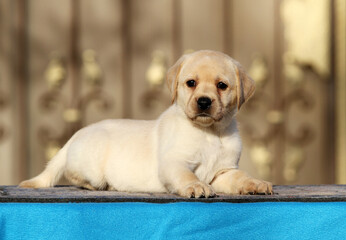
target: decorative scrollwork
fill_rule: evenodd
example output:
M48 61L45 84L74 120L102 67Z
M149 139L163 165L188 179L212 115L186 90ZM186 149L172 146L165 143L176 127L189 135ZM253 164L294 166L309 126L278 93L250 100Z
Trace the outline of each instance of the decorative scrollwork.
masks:
M291 182L295 181L298 177L298 173L300 168L303 164L305 157L306 157L303 148L297 145L292 145L294 146L290 146L285 150L284 159L285 159L284 163L284 167L283 174L286 181Z
M164 82L165 77L167 68L166 65L166 58L164 52L157 50L152 53L152 61L146 73L146 78L149 83L151 87L162 86Z
M296 180L298 168L304 161L304 152L302 148L312 141L314 137L314 131L311 126L307 124L303 124L293 133L288 129L286 122L293 105L297 105L303 111L309 111L313 109L314 103L313 99L308 93L301 89L296 89L282 98L281 103L283 107L282 111L274 110L268 111L266 115L266 121L268 125L267 130L261 134L257 131L256 131L254 126L244 126L243 128L246 135L250 138L252 143L251 158L256 165L260 176L266 179L271 179L271 171L269 170L271 166L273 157L269 151L265 150L269 144L275 140L279 133L283 133L287 142L290 146L287 150L289 152L284 154L285 163L284 172L285 179L290 182ZM268 99L266 95L262 95L263 99L261 97L257 97L256 104L264 104L268 102ZM255 111L253 105L248 111Z
M65 82L66 70L63 68L62 59L58 60L51 60L45 74L47 83L49 87L48 91L42 94L39 100L40 109L46 112L51 112L59 108L63 109L62 114L62 119L64 123L64 126L62 131L45 126L41 126L38 131L38 136L40 141L45 147L45 155L47 160L51 159L56 153L66 142L72 135L76 131L85 125L85 114L89 105L92 103L98 104L100 110L105 111L109 110L112 106L112 100L102 89L102 72L100 67L96 61L96 53L92 50L86 50L83 54L83 73L84 83L89 86L88 91L82 95L74 96L65 96L61 89ZM69 105L70 102L77 103L73 106ZM72 99L73 101L68 101Z
M40 142L45 148L45 156L46 160L50 160L65 143L71 137L67 130L66 124L62 132L57 131L57 129L55 129L45 126L41 126L38 131L38 138Z
M254 53L252 57L252 61L251 65L249 69L249 74L253 79L255 82L257 90L258 88L263 89L267 82L269 77L268 65L266 60L262 54L258 53Z
M141 103L144 109L147 110L154 109L158 107L158 105L162 104L163 103L169 103L171 98L160 89L154 88L147 91L142 95L141 99Z
M303 147L310 143L314 137L314 131L310 125L302 123L293 133L287 125L293 106L302 112L307 112L313 109L314 105L314 101L312 96L302 88L303 84L301 78L295 81L291 80L291 77L305 78L298 74L291 74L287 77L294 88L287 94L275 99L275 104L273 104L273 97L263 91L269 76L265 59L259 54L255 54L249 72L254 79L257 87L256 94L249 102L247 106L247 112L252 114L263 110L263 106L274 106L266 110L265 119L261 120L266 123L267 127L258 132L258 129L250 124L241 126L245 134L250 141L250 156L257 168L258 174L265 179L272 179L272 166L274 157L272 152L268 150L269 145L272 145L279 136L285 136L285 144L287 147L281 156L284 161L284 178L289 182L296 180L300 166L304 163L305 154ZM299 72L305 73L302 68ZM260 115L264 114L261 112Z
M113 102L111 98L99 87L94 86L92 89L80 97L77 106L81 113L81 121L85 120L85 113L87 109L88 106L92 103L96 104L98 105L98 109L105 112L106 111L110 110L113 105Z
M302 111L308 111L313 109L314 103L312 96L308 93L302 89L296 89L296 90L287 95L285 99L286 112L289 112L291 107L294 105L298 105ZM313 139L314 135L313 129L307 124L306 124L299 127L297 132L294 134L288 131L286 131L286 138L289 143L297 145L302 147L308 143Z
M99 65L96 60L96 53L94 50L88 49L83 52L83 66L82 70L84 75L84 77L88 84L92 86L101 85L102 83L102 71Z
M64 60L59 53L55 52L51 53L51 58L47 68L45 72L45 78L47 82L50 89L57 89L61 87L66 79L66 70L64 62Z
M288 145L285 151L284 157L284 161L283 176L287 182L291 182L295 181L298 177L298 173L300 168L303 164L306 157L304 147L311 142L314 138L314 131L310 125L304 122L301 126L300 125L294 134L286 128L285 135L286 140ZM290 112L290 108L292 108L294 104L299 107L301 111L308 112L313 109L314 103L312 96L308 93L302 89L298 88L286 96L286 112Z
M67 103L66 98L62 97L61 92L60 90L56 89L52 89L42 94L44 95L42 95L39 99L39 103L40 109L44 110L45 112L49 112L54 110L55 109L59 106L67 106Z
M166 59L164 52L157 50L152 53L152 60L146 73L146 79L149 84L149 89L142 95L141 100L141 104L146 111L153 109L155 109L158 104L162 104L164 102L169 102L169 98L167 96L164 92L164 83L166 75L167 68ZM162 100L167 98L167 101Z
M273 161L273 157L269 150L268 149L267 144L263 142L258 142L254 144L253 144L250 151L250 156L258 171L258 174L262 177L267 178L272 175L271 174L271 166Z

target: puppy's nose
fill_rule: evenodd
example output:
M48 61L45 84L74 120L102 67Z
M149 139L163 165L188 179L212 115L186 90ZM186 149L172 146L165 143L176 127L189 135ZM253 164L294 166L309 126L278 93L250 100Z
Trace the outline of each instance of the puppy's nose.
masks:
M212 103L212 100L210 98L206 97L200 97L197 101L197 102L199 109L204 110L205 110L209 109Z

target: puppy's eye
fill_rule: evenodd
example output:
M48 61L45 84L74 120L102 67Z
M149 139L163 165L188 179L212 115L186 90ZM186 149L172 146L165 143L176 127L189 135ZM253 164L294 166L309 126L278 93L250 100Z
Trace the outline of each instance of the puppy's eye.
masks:
M195 87L196 85L196 81L194 80L188 80L186 83L188 87Z
M217 89L218 88L222 90L225 90L228 86L224 83L223 82L219 82L217 85Z

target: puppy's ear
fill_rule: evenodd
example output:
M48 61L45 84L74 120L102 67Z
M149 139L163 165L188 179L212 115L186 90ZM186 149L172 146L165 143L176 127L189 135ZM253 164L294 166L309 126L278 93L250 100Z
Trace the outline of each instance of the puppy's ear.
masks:
M176 63L171 67L168 70L166 80L167 84L172 96L172 102L173 104L177 97L178 79L178 78L181 68L186 57L186 55L183 55L182 57L178 59Z
M253 79L248 76L242 67L238 62L233 60L233 64L235 65L235 69L237 80L237 85L236 83L237 89L237 103L238 111L242 105L243 104L252 96L255 90L255 84Z

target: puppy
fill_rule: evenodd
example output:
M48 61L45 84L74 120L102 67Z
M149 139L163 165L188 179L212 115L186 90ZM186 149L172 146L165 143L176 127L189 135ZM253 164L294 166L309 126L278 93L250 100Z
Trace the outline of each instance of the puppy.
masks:
M167 72L167 83L172 95L172 105L156 120L151 121L137 120L105 120L86 127L76 132L66 144L48 164L41 174L29 180L20 183L20 187L35 188L53 187L63 174L72 184L93 190L111 190L135 192L169 192L178 194L184 197L213 197L215 193L232 194L272 194L272 188L271 183L255 179L238 169L238 164L242 146L235 118L236 113L251 96L255 89L254 82L244 71L240 64L228 56L220 52L204 50L182 56Z

